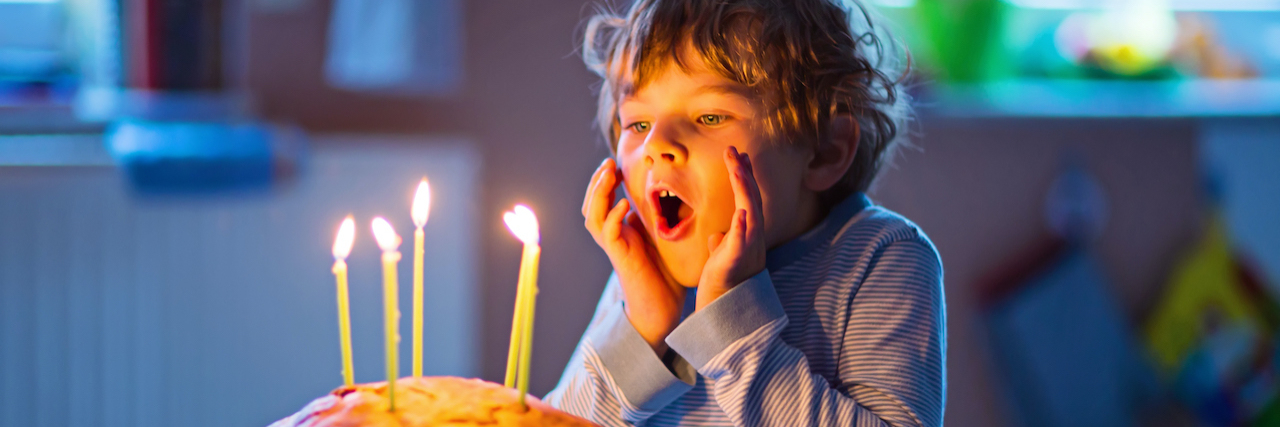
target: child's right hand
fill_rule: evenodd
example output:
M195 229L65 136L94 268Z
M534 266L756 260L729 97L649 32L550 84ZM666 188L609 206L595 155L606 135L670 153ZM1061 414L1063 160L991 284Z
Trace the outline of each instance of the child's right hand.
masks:
M667 279L656 264L656 253L645 239L643 223L631 208L630 201L624 198L610 209L610 205L615 198L615 192L621 182L615 161L611 158L605 160L593 175L585 196L582 211L585 218L585 226L596 242L607 253L623 290L626 313L633 326L650 345L659 356L666 352L667 347L664 340L679 323L685 295L684 288Z

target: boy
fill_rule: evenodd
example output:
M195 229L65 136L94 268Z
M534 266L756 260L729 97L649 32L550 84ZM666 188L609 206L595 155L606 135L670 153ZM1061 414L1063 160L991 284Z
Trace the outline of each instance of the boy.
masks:
M545 399L554 406L604 425L723 425L756 426L846 425L941 426L945 401L945 312L940 258L925 234L905 218L870 203L864 194L891 148L905 115L897 80L879 67L889 66L865 8L847 9L829 0L638 0L623 17L605 13L590 20L584 45L584 61L603 78L597 122L615 153L593 175L582 207L586 226L615 268L592 320L557 386ZM853 30L851 21L868 25L864 33ZM627 196L613 204L619 186Z

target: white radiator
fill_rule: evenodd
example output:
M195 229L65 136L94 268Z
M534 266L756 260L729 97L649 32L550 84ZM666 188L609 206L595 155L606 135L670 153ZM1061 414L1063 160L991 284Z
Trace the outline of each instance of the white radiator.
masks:
M455 140L334 136L317 139L301 179L283 189L264 195L141 199L131 196L115 168L100 166L0 166L0 426L259 426L289 414L342 383L330 248L338 222L349 212L358 218L357 240L349 263L356 381L377 381L384 375L379 253L368 229L372 216L385 215L407 242L401 247L401 373L409 375L412 231L408 202L420 177L428 175L435 195L426 232L425 373L473 376L478 374L477 218L497 221L497 214L477 216L479 156L466 142Z

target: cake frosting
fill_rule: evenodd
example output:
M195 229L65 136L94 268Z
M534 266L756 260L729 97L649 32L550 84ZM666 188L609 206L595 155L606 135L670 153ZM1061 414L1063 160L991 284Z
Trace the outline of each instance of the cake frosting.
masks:
M344 386L309 403L297 413L273 423L270 427L302 427L375 426L382 427L457 426L550 426L587 427L595 424L552 407L531 396L526 398L527 410L518 403L518 391L482 380L454 377L422 377L418 378L402 378L396 382L396 411L388 411L387 382L382 382Z

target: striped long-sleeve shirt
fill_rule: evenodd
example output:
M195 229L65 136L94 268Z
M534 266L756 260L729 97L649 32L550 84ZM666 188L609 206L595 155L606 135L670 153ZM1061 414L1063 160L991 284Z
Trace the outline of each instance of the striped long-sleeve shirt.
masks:
M941 261L934 246L915 224L858 194L837 205L823 222L804 235L767 252L767 270L743 282L696 313L687 308L683 321L665 340L671 350L660 358L637 332L624 314L622 291L615 277L610 279L595 314L556 388L544 398L552 405L604 425L869 426L941 426L944 414L946 329Z

